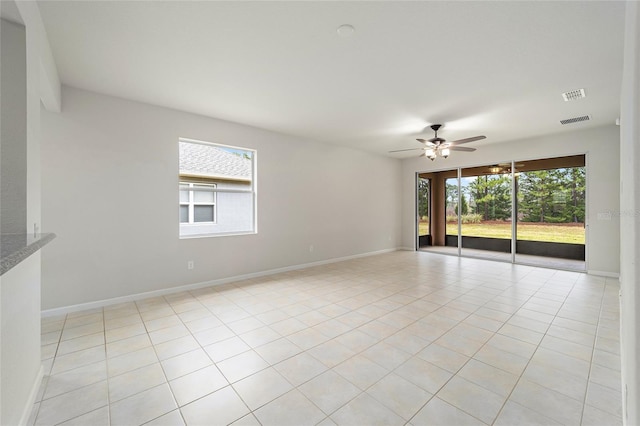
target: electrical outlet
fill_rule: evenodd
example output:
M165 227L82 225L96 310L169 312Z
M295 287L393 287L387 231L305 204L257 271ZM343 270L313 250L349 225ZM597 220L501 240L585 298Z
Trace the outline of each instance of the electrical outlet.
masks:
M189 270L193 270L194 268L194 262L195 261L191 260L187 262L187 267Z
M309 252L313 252L314 251L314 247L315 246L311 245L309 247Z

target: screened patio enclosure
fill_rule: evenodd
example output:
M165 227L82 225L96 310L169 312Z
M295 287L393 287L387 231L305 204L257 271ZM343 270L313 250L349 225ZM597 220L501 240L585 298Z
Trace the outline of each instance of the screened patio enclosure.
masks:
M557 267L574 270L585 270L586 234L585 230L586 174L585 154L573 156L509 162L423 173L417 173L416 192L417 198L416 245L418 249L470 257L479 257L512 262Z

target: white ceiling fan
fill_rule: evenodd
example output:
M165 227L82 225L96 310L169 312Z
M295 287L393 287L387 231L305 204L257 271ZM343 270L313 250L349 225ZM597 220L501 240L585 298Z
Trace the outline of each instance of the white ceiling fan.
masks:
M428 140L419 138L415 139L426 146L419 148L406 149L390 151L390 153L415 150L422 150L423 152L420 157L424 156L432 160L439 156L445 158L449 157L450 151L457 151L472 152L476 150L475 148L463 147L459 146L459 145L484 139L487 137L485 136L476 136L449 142L442 138L438 137L437 132L443 126L440 124L434 124L429 127L435 132L435 136Z

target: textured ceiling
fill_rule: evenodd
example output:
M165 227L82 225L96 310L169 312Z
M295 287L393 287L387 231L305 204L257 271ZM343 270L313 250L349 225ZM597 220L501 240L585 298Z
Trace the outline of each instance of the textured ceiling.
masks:
M488 137L473 146L614 123L619 114L624 18L624 1L591 2L460 2L200 2L182 1L134 2L100 1L72 2L43 1L39 4L63 84L81 88L387 155L390 150L418 147L415 137L432 137L428 124L445 123L441 136L451 140L482 134ZM584 87L587 98L565 103L560 93ZM590 121L561 127L559 120L589 114ZM357 29L351 37L341 38L335 29L346 23ZM389 154L400 159L416 153Z

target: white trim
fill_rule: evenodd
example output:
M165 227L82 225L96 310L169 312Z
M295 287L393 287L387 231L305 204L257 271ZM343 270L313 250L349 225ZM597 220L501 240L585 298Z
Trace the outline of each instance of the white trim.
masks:
M41 386L44 375L44 368L41 364L37 375L35 381L32 386L27 402L23 410L20 420L19 425L27 425L35 404L37 396Z
M587 270L587 274L592 275L605 277L616 278L620 278L620 274L616 272L603 271L593 270Z
M400 250L407 250L414 251L414 249L404 248L392 248L381 250L319 261L268 270L218 279L180 286L146 292L74 305L46 310L41 311L42 318L67 314L74 312L103 307L111 305L165 295L179 292L192 290L260 277L317 266L388 253Z

